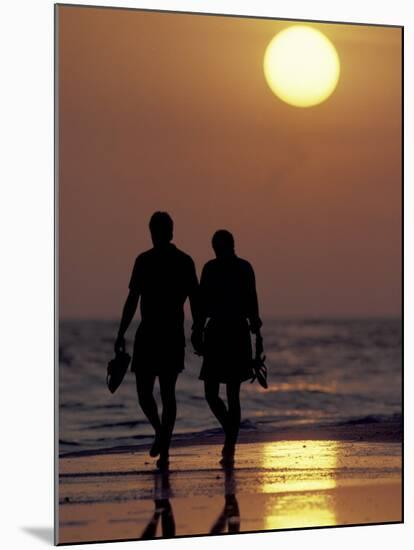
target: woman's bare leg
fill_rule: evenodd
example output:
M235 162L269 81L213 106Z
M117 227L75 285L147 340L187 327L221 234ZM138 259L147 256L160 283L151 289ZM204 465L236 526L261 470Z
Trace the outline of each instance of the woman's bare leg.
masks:
M219 395L219 389L220 385L219 382L211 381L204 381L205 396L206 400L211 410L221 425L225 433L227 432L228 422L228 412L225 404Z
M157 405L153 394L155 379L155 375L148 373L138 371L136 374L136 385L139 403L143 412L153 427L156 433L160 431L161 424L158 413Z
M226 388L228 405L228 428L226 436L226 446L229 450L229 454L234 453L234 449L237 441L240 425L241 418L240 395L240 382L233 382L226 384Z

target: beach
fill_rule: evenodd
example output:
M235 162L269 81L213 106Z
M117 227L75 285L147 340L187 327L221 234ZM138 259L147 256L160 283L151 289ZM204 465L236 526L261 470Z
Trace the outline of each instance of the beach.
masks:
M269 387L266 391L257 384L244 383L241 390L242 418L235 464L233 470L223 470L219 463L223 435L205 400L202 383L198 379L201 362L187 341L186 365L177 383L177 417L170 456L170 473L160 474L148 454L154 432L138 405L134 376L130 371L115 394L109 394L105 383L106 365L113 352L113 338L118 326L116 321L67 321L60 324L59 403L59 435L58 542L64 543L182 536L392 522L400 522L402 518L401 501L402 422L401 409L401 323L399 319L373 319L273 320L267 319L263 328ZM131 349L133 334L131 329L126 348ZM156 383L156 397L159 403L159 391Z
M272 530L398 522L402 521L401 447L402 433L401 420L382 422L377 421L330 426L286 428L273 433L242 433L233 468L222 468L219 463L222 438L220 433L175 439L171 451L169 472L160 472L155 469L155 460L149 457L147 445L67 453L59 459L59 544L90 541L120 540Z
M58 5L56 9L56 186L56 300L54 332L55 444L56 475L55 514L59 544L164 538L402 522L403 405L402 202L402 26L355 24L240 17ZM225 429L228 455L238 434L235 464L224 468L220 462ZM168 471L158 472L150 448L163 451L160 463L170 459ZM120 383L114 392L110 372Z

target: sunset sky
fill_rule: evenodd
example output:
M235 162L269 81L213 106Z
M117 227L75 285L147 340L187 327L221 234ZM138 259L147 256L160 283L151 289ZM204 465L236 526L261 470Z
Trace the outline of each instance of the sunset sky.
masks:
M147 220L155 210L168 210L175 222L174 242L194 258L198 272L213 254L210 243L214 230L225 227L234 233L237 253L251 262L255 270L262 316L301 317L401 315L401 28L311 23L305 24L322 31L333 43L339 55L341 71L338 85L332 96L316 107L297 108L280 101L267 86L263 71L263 58L267 45L277 32L295 23L284 21L62 6L58 8L59 236L59 261L60 317L119 318L135 256L151 246Z

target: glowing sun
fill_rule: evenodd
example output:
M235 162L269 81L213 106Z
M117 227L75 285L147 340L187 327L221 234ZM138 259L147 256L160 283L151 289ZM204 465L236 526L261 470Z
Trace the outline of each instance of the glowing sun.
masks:
M268 84L274 94L287 103L299 107L308 107L316 105L327 99L334 91L338 82L340 71L340 63L336 49L327 37L319 31L311 27L303 25L295 25L285 29L277 34L270 42L265 53L263 63L265 77Z

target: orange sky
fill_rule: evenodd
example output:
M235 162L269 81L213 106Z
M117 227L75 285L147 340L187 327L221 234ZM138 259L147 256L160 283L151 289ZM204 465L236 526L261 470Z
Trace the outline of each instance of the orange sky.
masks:
M210 239L215 229L226 228L234 232L237 253L254 264L262 316L320 316L399 315L401 306L401 30L397 28L308 23L326 34L338 51L342 68L339 84L332 96L319 106L303 109L289 106L275 97L265 82L261 63L267 44L278 31L294 23L282 21L60 6L58 10L59 157L60 317L119 318L135 255L151 246L147 226L152 211L167 210L175 220L175 243L195 258L198 273L212 254Z

